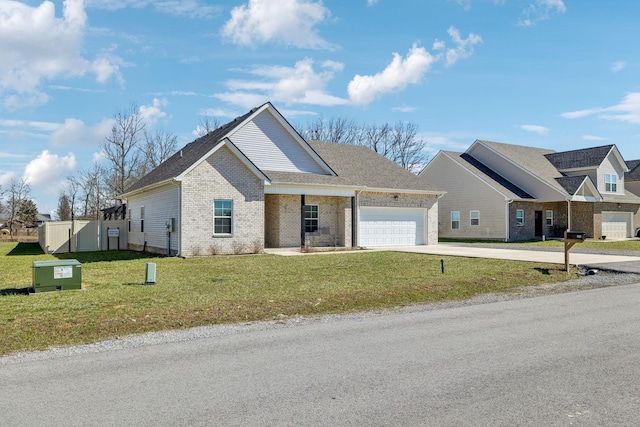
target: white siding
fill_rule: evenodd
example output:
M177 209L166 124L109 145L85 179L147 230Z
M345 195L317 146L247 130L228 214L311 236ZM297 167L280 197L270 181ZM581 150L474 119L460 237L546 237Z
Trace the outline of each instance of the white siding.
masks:
M624 172L617 167L618 163L615 158L613 152L610 152L598 169L597 184L598 191L602 194L606 196L606 194L624 194ZM610 174L617 176L617 189L615 193L609 192L606 191L606 186L605 175Z
M259 169L265 170L327 174L311 155L299 143L269 112L265 110L233 134L230 139Z
M166 254L167 239L166 224L171 218L176 218L176 231L171 234L171 250L174 255L179 250L180 224L180 187L176 184L170 184L163 187L129 197L127 201L127 208L131 213L131 229L129 233L129 244L134 245L134 249L141 249L146 243L147 249ZM143 205L145 207L144 232L140 232L141 226L140 209Z

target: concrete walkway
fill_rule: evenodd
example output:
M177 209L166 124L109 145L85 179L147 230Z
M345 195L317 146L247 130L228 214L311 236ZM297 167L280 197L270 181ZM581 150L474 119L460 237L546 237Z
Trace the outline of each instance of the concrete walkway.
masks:
M467 245L461 245L454 243L440 243L436 245L420 246L399 246L379 247L355 251L324 251L308 253L301 253L299 249L266 249L267 253L286 256L322 254L357 253L365 253L371 251L390 251L427 254L434 255L469 257L476 258L487 258L560 264L565 265L564 252L558 252L539 250L530 250L478 247ZM640 256L628 256L570 252L569 261L571 265L577 265L589 268L640 274Z

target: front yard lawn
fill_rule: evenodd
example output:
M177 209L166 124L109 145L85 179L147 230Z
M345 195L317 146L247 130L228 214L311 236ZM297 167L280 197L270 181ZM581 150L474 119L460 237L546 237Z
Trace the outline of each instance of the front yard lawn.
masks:
M82 264L83 289L15 296L5 289L23 289L31 286L31 261L57 259L41 253L37 244L0 243L0 287L7 296L0 296L0 354L65 345L84 343L130 334L214 324L279 319L284 317L391 308L398 306L468 299L480 293L509 291L521 286L563 281L576 276L568 276L559 265L388 252L338 253L289 257L268 255L230 256L190 259L151 257L145 254L119 251L65 254L58 257L78 259ZM147 261L157 264L157 285L143 286ZM445 274L440 271L440 259L445 262Z

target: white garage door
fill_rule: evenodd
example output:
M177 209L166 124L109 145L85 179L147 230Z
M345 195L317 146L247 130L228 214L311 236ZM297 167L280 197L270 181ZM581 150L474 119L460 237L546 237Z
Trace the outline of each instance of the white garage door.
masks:
M623 239L631 236L632 213L610 212L602 212L602 235L606 236L607 239Z
M382 246L405 245L416 245L425 244L425 231L424 223L425 209L419 208L383 208L361 207L360 209L359 236L359 245L365 247Z

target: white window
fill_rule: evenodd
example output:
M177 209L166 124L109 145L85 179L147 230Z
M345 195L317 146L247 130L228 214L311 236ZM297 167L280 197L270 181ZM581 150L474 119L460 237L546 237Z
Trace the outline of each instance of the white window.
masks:
M617 192L617 175L613 174L605 174L605 191L608 192Z
M546 225L549 226L553 226L553 211L551 210L546 210Z
M144 232L144 224L145 212L145 208L146 207L142 206L140 208L140 219L141 217L140 224L140 228L141 226L140 232Z
M480 211L478 210L474 210L470 211L470 225L473 226L478 226L480 223Z
M460 212L458 211L452 211L451 214L451 228L452 230L456 230L460 229Z
M304 232L314 232L318 231L319 225L319 209L318 205L304 205Z
M516 212L516 226L523 226L524 224L524 210L522 209L517 209Z
M228 235L232 234L232 222L233 204L231 200L214 200L214 235Z

